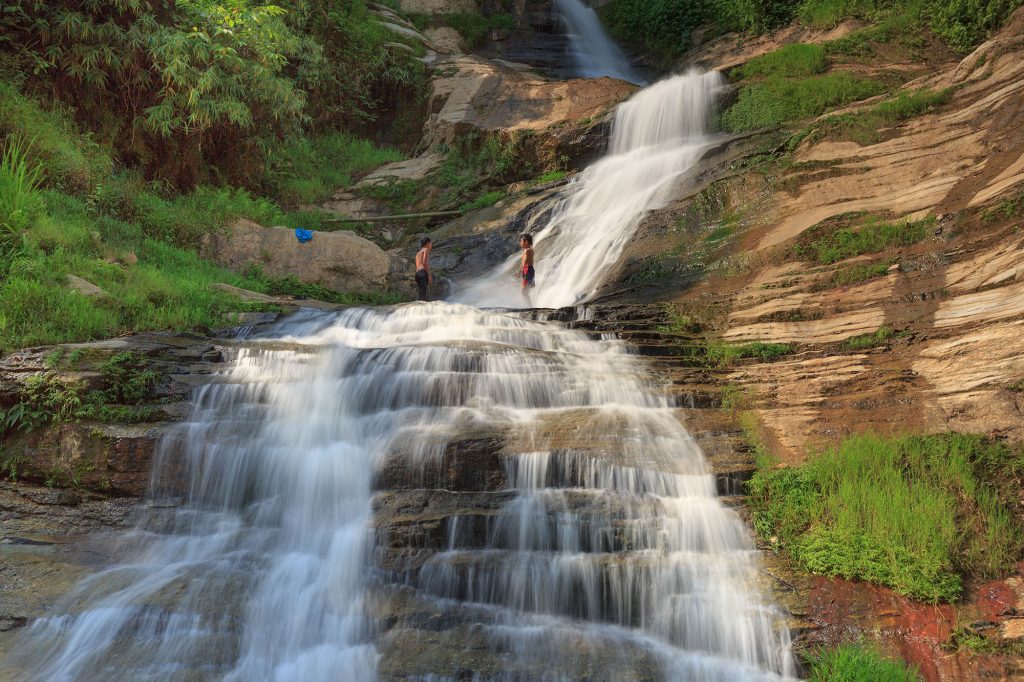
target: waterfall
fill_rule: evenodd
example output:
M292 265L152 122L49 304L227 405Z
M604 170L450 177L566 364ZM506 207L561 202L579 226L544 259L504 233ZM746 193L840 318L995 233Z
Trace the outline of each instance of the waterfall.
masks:
M0 670L5 678L62 682L76 680L417 680L421 682L620 682L626 680L729 682L790 679L794 673L788 630L760 584L755 548L741 520L717 498L715 478L672 404L624 343L518 315L459 304L419 303L389 308L299 313L258 334L226 343L230 361L222 377L195 392L193 414L162 441L147 505L135 530L117 541L117 561L79 582L47 615L30 623ZM591 297L646 213L670 202L677 182L707 148L707 113L721 82L718 75L691 73L653 85L617 108L608 156L581 173L536 239L539 307L567 306ZM517 283L507 281L518 255L461 293L462 300L481 306L523 306ZM567 17L593 14L575 0L557 2Z
M585 301L595 293L610 268L615 265L645 214L666 205L674 197L680 177L694 166L711 142L708 130L711 109L723 83L720 74L692 72L664 80L641 91L617 108L612 126L608 155L583 171L566 190L565 196L548 222L535 233L536 285L529 304L541 307L562 307ZM469 283L455 295L458 300L486 306L522 307L526 305L516 282L508 274L516 270L517 254L478 281Z
M587 78L609 77L617 78L638 84L644 84L643 78L637 74L620 48L607 35L595 11L580 0L555 0L555 6L566 28L578 77Z
M230 370L196 395L194 415L163 442L154 481L173 480L172 472L185 472L185 490L153 488L147 516L128 540L123 561L84 580L46 617L31 623L14 653L15 679L80 680L108 679L351 680L392 679L379 666L413 670L405 679L456 680L471 668L477 680L770 680L793 674L786 629L758 586L754 547L738 516L718 502L714 478L671 404L645 380L642 365L623 343L517 317L464 306L435 303L337 313L306 312L235 346ZM428 555L390 551L396 519L373 514L373 480L397 470L396 495L416 496L422 487L453 496L435 476L498 474L506 483L476 486L479 508L458 506L444 515L444 530ZM450 444L485 434L498 440L468 474L448 451ZM446 626L439 632L390 604L397 594ZM398 620L382 639L377 630L387 620ZM184 493L179 507L167 502Z

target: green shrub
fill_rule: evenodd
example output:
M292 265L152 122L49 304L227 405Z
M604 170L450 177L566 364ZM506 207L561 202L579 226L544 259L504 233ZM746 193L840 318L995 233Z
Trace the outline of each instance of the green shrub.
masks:
M846 644L833 648L823 649L807 657L810 669L808 678L809 682L919 682L921 678L917 671L901 662L885 658L876 649L860 644Z
M991 32L999 28L1014 10L1024 4L1023 0L932 0L930 7L932 15L932 27L955 51L963 53L969 52L974 46L986 39Z
M333 132L317 137L291 136L280 145L270 147L263 185L269 195L285 206L319 203L326 200L337 190L352 185L355 173L361 173L404 158L399 151L386 147L379 147L370 141L358 138L344 132Z
M734 132L778 125L787 122L819 115L830 109L873 96L882 91L883 86L875 80L857 77L844 71L796 80L771 77L762 82L746 85L741 89L737 102L721 115L721 124L727 130Z
M85 193L110 171L112 164L109 154L87 136L81 134L63 112L45 109L34 100L24 96L14 84L0 80L0 137L19 139L27 143L25 151L42 174L41 180L46 186L76 193Z
M896 97L888 99L867 110L830 117L821 122L818 131L827 138L841 140L852 140L862 145L870 145L885 139L882 130L913 117L928 113L949 101L950 89L935 91L927 89L919 89L912 92L901 92Z
M924 240L935 225L935 217L929 217L918 221L909 221L902 223L885 223L875 219L858 228L845 228L819 238L806 245L797 246L796 252L799 257L810 255L823 264L830 264L859 255L880 252L893 247L906 247Z
M730 74L731 79L748 79L758 77L807 77L827 71L828 65L824 48L818 45L795 43L758 57L735 69Z
M687 0L613 0L600 8L600 14L612 35L621 41L645 48L665 61L681 54L689 48L691 31L704 21L706 13L701 3Z
M814 286L814 290L822 290L861 283L869 280L887 275L891 265L888 261L883 263L860 263L842 268L832 273L826 281Z
M906 335L906 332L897 332L888 326L882 326L875 333L857 336L847 339L843 344L843 348L851 351L862 350L883 345L891 339Z
M28 160L25 145L17 139L9 138L0 152L0 277L5 273L11 261L24 245L24 232L38 216L41 205L38 189L41 177L40 168Z
M465 213L471 211L489 207L494 205L506 197L506 192L499 190L495 190L484 193L473 200L460 205L459 210Z
M706 347L705 358L709 365L723 367L729 366L739 359L754 358L762 362L768 362L793 352L793 347L789 344L754 342L735 344L720 342L711 342Z
M1024 452L972 435L946 434L895 438L861 435L845 439L836 449L813 456L802 466L779 469L762 466L749 484L755 529L760 535L791 554L804 569L814 573L869 581L889 586L902 594L932 602L956 600L960 595L964 576L993 577L1010 569L1020 560L1024 543L1019 522L1013 515L1016 485L1024 472Z

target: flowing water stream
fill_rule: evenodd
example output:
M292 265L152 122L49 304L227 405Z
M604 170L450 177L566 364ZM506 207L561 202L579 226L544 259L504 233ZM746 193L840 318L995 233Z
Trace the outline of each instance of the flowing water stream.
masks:
M138 529L117 541L118 562L82 581L47 616L30 624L7 665L16 679L37 680L592 680L770 680L793 676L788 634L780 615L760 591L754 547L740 519L716 498L715 479L676 411L624 344L518 314L460 304L431 303L333 313L305 312L231 345L230 370L195 395L193 415L162 443L153 481L184 481L177 487L154 486ZM609 157L585 172L537 239L539 283L535 303L550 307L585 301L617 258L644 213L670 200L674 184L707 145L705 116L720 82L715 74L688 74L652 86L618 109ZM477 306L521 302L504 266L461 294Z
M692 72L661 81L643 90L616 109L607 156L584 170L570 185L550 220L538 226L534 237L537 283L529 304L544 307L570 306L588 299L603 282L603 278L614 265L645 214L666 205L675 196L679 180L694 166L713 140L709 132L710 111L724 83L719 73ZM524 305L524 298L509 282L509 272L516 272L517 254L492 273L456 292L457 299L477 305L518 307Z
M644 80L631 65L619 46L607 35L596 12L580 0L555 0L555 7L565 26L568 37L577 76L584 78L612 77L643 85Z

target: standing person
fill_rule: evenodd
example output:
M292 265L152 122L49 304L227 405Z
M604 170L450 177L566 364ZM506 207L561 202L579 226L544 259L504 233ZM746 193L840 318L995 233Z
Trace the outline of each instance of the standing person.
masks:
M429 258L432 247L432 243L430 237L424 237L421 241L421 248L417 254L415 260L415 279L418 289L418 300L423 301L429 301L429 287L432 283L433 279L429 263Z
M523 250L521 265L521 275L522 285L521 290L528 307L532 307L532 303L529 292L535 285L534 253L532 236L528 234L523 234L520 238L520 245Z

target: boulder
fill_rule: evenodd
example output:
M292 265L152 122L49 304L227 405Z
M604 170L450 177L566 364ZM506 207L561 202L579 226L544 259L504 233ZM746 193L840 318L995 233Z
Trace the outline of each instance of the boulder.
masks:
M465 51L463 40L461 34L456 30L450 27L434 27L426 31L426 38L433 44L437 51L443 54L459 54Z
M95 297L99 298L106 297L107 293L101 288L82 278L69 274L67 277L68 285L75 290L87 297Z
M351 232L316 232L312 240L305 243L298 242L293 229L282 227L265 227L245 219L233 223L222 233L207 237L204 244L205 254L213 260L233 270L241 270L251 265L259 266L265 274L275 278L293 277L303 282L320 285L338 292L366 293L388 289L391 261L387 254L375 244Z
M523 133L542 136L546 133L564 133L565 128L583 128L591 126L636 90L636 86L621 80L608 78L555 81L548 80L519 65L468 55L457 55L438 62L435 67L438 75L433 81L429 107L430 112L421 148L431 149L438 145L451 145L468 133Z

